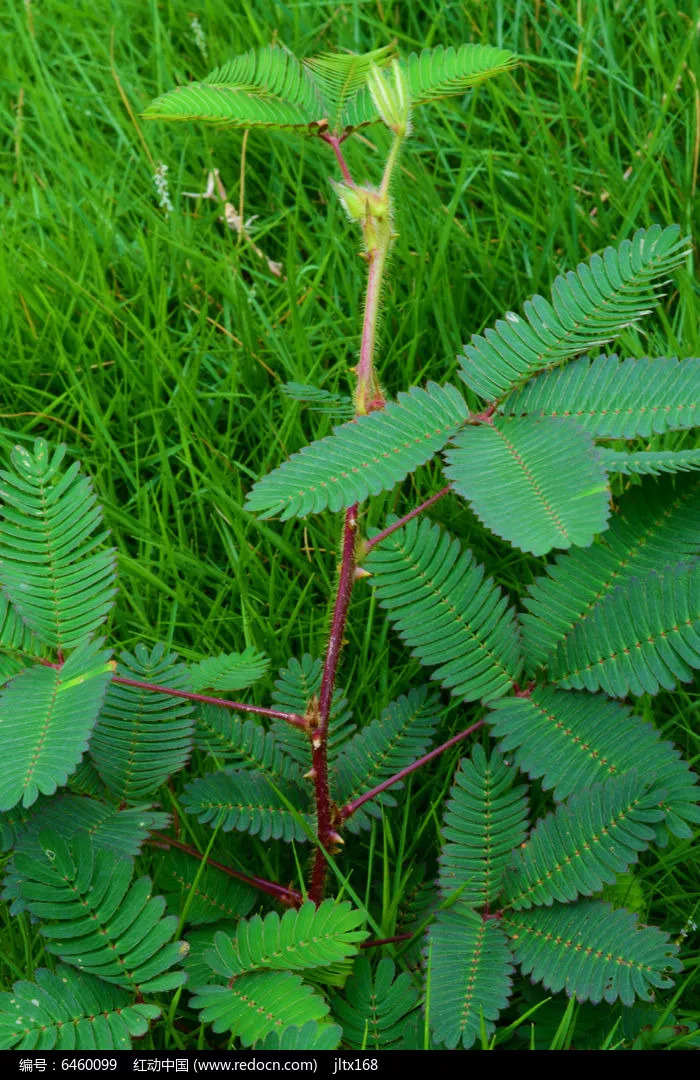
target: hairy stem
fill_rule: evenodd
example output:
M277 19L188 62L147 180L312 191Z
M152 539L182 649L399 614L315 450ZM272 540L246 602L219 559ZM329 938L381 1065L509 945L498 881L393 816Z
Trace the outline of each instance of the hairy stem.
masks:
M343 532L341 562L334 608L319 695L319 707L320 719L317 735L324 739L327 730L338 663L342 647L343 637L353 582L358 512L358 508L356 504L346 511Z
M380 543L390 535L401 528L412 519L427 509L451 491L451 485L447 485L404 516L396 522L386 528L378 534L370 539L364 542L364 552L367 553L375 546Z
M344 523L341 563L329 638L326 654L319 697L319 722L316 731L312 733L312 773L314 785L318 839L322 847L318 847L315 854L309 893L311 899L318 904L323 897L326 872L326 861L323 848L327 849L332 845L335 838L332 806L330 797L327 752L327 734L335 680L340 656L354 578L356 532L358 511L356 505L346 511Z
M355 401L357 415L364 415L371 411L371 406L377 396L377 383L373 364L382 280L389 246L389 229L388 225L376 246L368 252L369 268L367 284L359 363L356 369L356 388Z
M428 753L349 804L345 805L340 811L340 817L342 821L346 820L367 802L374 798L379 794L463 740L483 726L486 721L482 719L456 735L443 744Z
M318 842L311 877L309 896L317 905L323 897L327 872L326 850L332 849L339 839L336 829L337 808L332 803L329 786L327 749L328 727L334 686L354 579L358 509L356 504L346 511L343 534L341 563L319 697L317 728L309 732L312 744L312 775L314 784ZM368 270L359 362L356 371L355 411L358 416L383 407L384 403L374 369L374 355L382 280L389 250L393 236L389 195L389 186L401 141L398 135L394 140L384 171L380 191L385 203L382 212L373 217L368 204L367 216L362 224L368 266ZM341 152L338 138L324 134L325 140L332 146L345 180L353 183Z
M256 706L226 699L222 699L185 691L119 676L114 676L112 681L117 683L198 702L251 713L285 721L294 726L306 730L305 719L299 715L269 708Z
M197 849L170 836L158 833L152 833L152 841L160 844L164 844L182 851L201 861L205 862L226 875L241 881L252 887L264 892L285 903L299 906L303 901L303 895L297 891L259 877L244 874L201 854Z

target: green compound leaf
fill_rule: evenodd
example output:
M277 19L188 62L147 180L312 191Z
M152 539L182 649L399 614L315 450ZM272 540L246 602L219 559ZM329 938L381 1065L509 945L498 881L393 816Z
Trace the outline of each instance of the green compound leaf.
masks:
M65 446L57 447L52 456L44 439L36 439L32 452L18 445L11 454L14 472L0 471L0 577L4 591L17 614L42 643L64 650L77 646L105 622L115 594L115 551L100 547L108 532L101 529L102 516L89 480L79 475L79 462L62 471Z
M150 1021L160 1017L161 1008L151 1004L131 1004L129 992L92 976L78 973L60 964L55 974L44 968L36 969L33 982L19 981L14 984L12 992L0 993L0 1049L106 1051L132 1049L132 1039L146 1035Z
M638 578L633 578L610 593L595 607L589 618L575 626L570 636L559 646L550 666L551 679L564 687L592 690L602 689L614 697L623 697L628 693L656 693L660 687L673 690L676 680L690 681L693 668L700 666L700 564L696 562L668 567L660 573L652 572Z
M437 453L457 430L469 413L460 393L453 387L429 383L427 389L413 388L385 407L334 429L334 434L309 445L255 485L249 494L247 509L260 512L263 518L278 516L283 520L296 516L301 517L328 509L334 511L349 507L369 497L390 489Z
M300 661L291 657L287 666L281 669L272 694L273 706L282 711L303 715L311 698L320 692L323 665L319 659L306 654ZM346 741L357 728L352 721L353 715L343 691L337 687L333 694L330 716L331 721L328 742L328 761L333 761ZM272 722L271 729L278 745L288 757L307 770L309 763L309 742L307 734L282 720Z
M653 824L664 819L659 803L664 793L655 786L650 789L648 783L633 771L584 791L538 822L527 843L512 855L506 882L505 906L518 909L550 904L554 901L571 902L581 895L591 895L616 880L616 875L626 871L655 838Z
M430 965L429 996L428 1002L431 1026L435 1040L449 1049L461 1047L468 1049L480 1035L483 1023L489 1036L501 1010L506 1007L511 991L512 959L507 940L497 920L482 920L463 902L459 901L448 910L439 912L428 933L426 954Z
M681 360L665 357L621 360L615 355L600 355L592 360L584 355L563 368L536 376L509 395L498 407L498 412L507 416L535 414L553 418L570 418L596 438L631 439L696 426L700 394L700 358Z
M422 663L437 668L432 677L456 695L468 701L499 697L510 690L522 667L515 619L505 597L468 551L463 552L458 542L426 519L412 519L405 528L390 535L370 552L365 564L372 575L378 598L402 639Z
M700 482L696 477L680 478L673 486L669 479L658 484L647 481L624 496L609 528L596 544L588 550L574 550L548 565L545 576L536 579L523 603L529 612L520 615L524 651L531 671L548 660L556 650L558 643L565 642L579 623L589 617L602 599L615 587L652 570L660 571L669 564L686 560L700 553L700 515L697 504Z
M637 322L657 304L661 295L657 290L669 273L687 257L687 241L679 238L680 228L675 224L662 230L659 225L637 231L632 240L624 240L617 249L608 246L602 255L593 255L589 262L554 280L551 303L537 294L524 305L525 318L510 312L482 335L474 335L459 359L463 370L460 377L480 396L489 400L499 398L523 380L542 370L563 363L574 355L614 339L628 326Z
M444 895L459 890L460 899L477 907L482 907L496 899L500 893L504 870L512 860L512 850L524 842L527 834L528 803L526 790L522 785L514 786L515 770L506 766L500 754L494 749L489 758L478 743L473 749L470 758L461 760L445 812L438 884Z
M456 492L466 498L481 521L497 535L526 551L540 556L553 548L590 545L595 534L606 529L609 512L609 496L605 471L598 459L592 438L572 421L534 417L524 417L468 427L459 432L446 452L447 465L445 472Z
M249 687L265 675L269 666L269 658L250 646L241 653L224 654L203 660L190 666L190 676L193 692L199 692L206 690L215 693L237 691Z
M65 838L69 838L81 829L90 833L96 848L108 848L122 855L137 856L150 831L166 828L170 820L169 814L151 810L147 805L122 809L89 797L63 793L51 798L41 797L30 810L16 809L0 816L1 842L0 849L16 848L28 852L27 844L37 842L36 853L39 854L38 833L51 826Z
M90 742L90 754L101 778L113 795L125 802L140 801L156 790L187 763L192 749L195 722L192 703L182 698L137 687L112 682ZM191 691L191 685L186 665L177 663L174 655L165 653L164 645L156 645L150 653L143 645L137 645L134 654L123 652L117 670L117 676L183 691Z
M418 1005L419 995L408 972L396 975L396 964L388 957L381 958L373 975L371 964L365 956L360 956L355 962L352 975L346 983L343 995L336 995L332 1001L333 1015L342 1023L343 1043L355 1049L397 1049L402 1042L408 1018Z
M13 848L15 852L41 859L44 852L38 837L49 827L66 840L70 840L79 831L90 835L95 850L104 849L122 857L138 855L150 832L166 828L170 820L169 815L144 806L121 809L90 798L66 794L47 798L41 797L29 811L14 810L0 819L4 849ZM2 899L12 901L10 912L15 915L27 907L20 895L20 881L12 860L6 871L3 886Z
M380 120L380 115L366 86L373 66L384 67L394 55L393 46L386 46L364 54L344 53L326 53L301 61L280 44L254 50L235 58L213 72L203 81L176 88L153 101L144 114L149 119L181 120L194 119L217 126L287 128L310 134L327 131L339 135ZM514 64L516 58L505 50L479 44L466 44L457 49L438 47L398 62L404 73L412 103L416 106L443 97L463 94L474 85L506 70Z
M421 687L391 703L380 716L347 741L335 760L336 778L334 786L334 797L339 806L350 803L389 777L394 775L427 752L440 722L440 702L435 695L428 696L428 687ZM380 806L396 806L396 800L392 794L403 787L403 782L396 782L390 791L381 793L354 813L345 823L349 831L357 832L370 827L372 817L381 817Z
M245 1047L261 1041L274 1031L281 1035L288 1027L300 1027L312 1021L318 1021L327 1016L329 1009L327 1002L310 987L302 982L302 977L291 972L259 971L236 978L231 986L211 985L196 988L190 1002L193 1008L199 1010L202 1023L211 1023L215 1033L230 1031Z
M251 50L216 69L203 81L176 88L153 101L144 113L146 119L181 120L195 119L217 126L244 127L305 128L324 118L323 104L317 85L310 70L282 45L272 45L256 50Z
M24 670L36 659L50 652L32 632L12 605L6 593L0 587L0 686L5 685L10 678Z
M260 969L299 970L329 966L356 954L360 942L368 936L367 931L358 928L366 919L363 913L352 909L350 903L327 899L318 906L308 901L297 910L289 909L281 917L274 911L268 913L263 920L258 914L250 919L239 922L234 937L219 931L214 938L214 948L204 955L205 961L216 974L232 979Z
M457 48L438 46L432 49L425 49L419 54L413 53L406 59L399 59L399 66L403 72L411 105L415 107L450 96L462 96L474 86L509 69L517 62L517 58L506 50L482 44L464 44ZM344 109L343 120L346 128L355 128L378 120L379 116L370 94L366 88L362 88Z
M256 836L261 840L279 839L304 843L308 838L307 830L313 823L308 811L308 799L305 793L290 782L273 782L263 774L237 769L225 769L194 781L186 786L181 801L186 812L195 815L199 821L214 827L218 825L226 832L233 829Z
M644 451L628 453L605 448L598 448L598 457L607 473L621 473L627 475L659 475L665 473L686 472L700 468L700 449L676 451Z
M274 1031L267 1036L261 1045L261 1049L274 1051L279 1050L295 1050L299 1051L316 1050L333 1050L338 1048L343 1034L342 1028L336 1024L319 1024L315 1021L310 1021L300 1027L288 1027L280 1034Z
M70 655L60 669L36 665L14 677L0 695L0 734L6 758L0 779L0 810L8 811L21 801L24 807L32 805L40 794L52 795L58 786L64 785L87 749L89 736L95 724L113 673L108 652L101 650L102 642L85 642Z
M196 743L199 748L207 751L219 758L228 759L235 758L239 768L251 768L265 774L274 782L290 780L296 782L301 782L301 769L297 762L282 752L273 733L264 729L256 719L242 720L227 709L211 706L201 706L197 713ZM307 763L309 759L308 737L304 736Z
M348 420L354 417L354 407L350 395L336 394L312 384L303 384L291 381L281 385L280 390L289 399L308 406L310 411L326 414L338 419Z
M462 45L457 48L439 46L411 54L406 62L406 73L411 105L416 106L449 96L461 95L480 82L510 69L517 61L517 57L507 50L487 45L471 43Z
M179 917L186 909L186 925L203 925L226 919L230 921L247 916L258 899L258 894L250 886L227 875L213 866L205 864L203 870L201 860L178 851L172 851L163 857L159 864L158 882L166 896L168 910Z
M21 879L20 891L32 915L41 920L40 934L46 939L45 948L73 967L140 994L170 990L182 984L185 973L167 971L182 958L182 943L170 942L177 928L177 918L162 916L165 905L162 897L151 898L151 881L146 876L132 884L133 860L115 857L112 851L95 850L89 835L77 833L70 847L58 833L47 829L40 837L42 856L35 857L19 854L15 857L16 870Z
M636 916L623 909L612 910L608 903L597 901L581 901L574 904L506 914L501 923L509 935L511 948L523 974L543 983L544 987L554 993L564 990L581 1001L633 1004L636 997L645 1000L653 1000L653 988L667 988L674 985L666 972L681 970L681 965L675 955L677 948L665 933L653 927L639 927Z
M368 79L373 66L384 67L392 57L394 46L386 46L365 54L343 53L324 53L304 61L304 65L312 72L320 91L324 105L324 115L331 131L339 133L355 120L354 126L373 122L378 119L379 115L366 89ZM357 115L357 104L358 98L363 102L369 102L370 108L368 113Z
M662 740L653 726L632 715L629 707L600 695L564 691L537 685L528 697L508 697L493 703L489 719L493 736L499 739L499 749L513 759L515 765L534 779L540 779L544 789L553 788L555 800L561 801L611 776L618 776L633 770L654 780L655 786L666 791L662 806L666 813L666 825L675 835L688 839L692 837L691 825L700 825L699 790L695 775L672 744Z

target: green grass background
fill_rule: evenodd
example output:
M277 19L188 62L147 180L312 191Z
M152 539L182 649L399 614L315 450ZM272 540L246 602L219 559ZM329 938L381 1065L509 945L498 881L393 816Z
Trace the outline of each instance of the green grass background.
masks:
M305 443L330 431L331 419L285 400L279 386L292 379L347 394L357 349L363 275L355 237L331 194L327 178L337 173L328 147L289 135L251 132L244 157L244 213L256 244L283 267L283 281L220 221L221 207L182 194L205 189L207 169L218 168L234 205L239 207L243 135L142 121L138 116L154 95L206 73L232 55L278 38L302 55L333 48L361 51L395 40L402 50L473 40L505 46L521 54L521 66L463 100L420 109L395 188L399 231L384 299L379 353L382 382L389 394L417 383L454 378L459 344L589 254L650 224L677 222L696 237L700 102L696 4L682 0L526 0L307 2L263 0L9 0L0 13L3 85L0 259L0 438L6 445L40 436L65 443L92 476L119 554L120 597L112 622L113 639L124 647L165 640L187 659L254 645L271 655L273 670L293 655L323 652L339 522L330 515L284 524L258 522L241 509L251 483ZM395 929L404 871L436 833L441 805L456 758L453 754L412 788L425 819L410 842L403 810L355 851L376 881L365 893L384 934ZM419 672L394 645L366 587L356 592L341 675L359 717L371 718ZM629 355L698 355L700 333L690 260L643 331L629 331L618 350ZM648 913L674 932L693 916L700 897L700 870L684 844L651 855L640 870ZM461 534L513 596L522 592L539 564L488 536L467 509L447 500L434 513ZM655 721L694 758L697 700L684 690L654 702ZM364 521L374 525L437 489L440 476L427 467L398 493L375 500ZM41 951L29 927L6 924L0 958L7 978L36 964ZM379 179L383 136L373 127L349 145L348 157L358 178ZM700 1019L692 935L676 1013ZM153 178L157 164L167 164L172 213L160 209ZM283 878L295 872L274 850L257 869ZM448 712L445 731L465 727L464 706ZM206 56L196 41L193 16L206 36Z

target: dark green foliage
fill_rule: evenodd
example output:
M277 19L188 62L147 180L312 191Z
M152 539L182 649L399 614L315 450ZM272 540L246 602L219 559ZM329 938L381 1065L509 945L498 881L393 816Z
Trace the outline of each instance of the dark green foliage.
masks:
M307 800L301 790L290 782L275 782L262 773L236 769L225 769L189 783L182 794L182 804L186 811L212 827L220 826L224 832L234 830L247 832L263 841L271 839L293 840L302 843L307 840L311 818L307 811Z
M158 885L165 893L168 909L176 915L185 915L186 924L194 926L213 923L222 919L233 920L244 917L249 914L257 899L257 894L252 888L244 883L226 875L220 870L179 851L171 851L163 859L159 870Z
M439 886L444 894L457 891L463 900L478 907L489 904L496 899L501 890L504 870L512 861L512 851L526 839L528 809L526 789L521 785L514 784L514 772L506 766L497 752L488 758L480 745L475 745L470 759L462 758L445 811L443 832L444 842L440 859Z
M354 416L354 409L351 398L346 395L334 394L327 390L313 385L294 382L287 382L280 387L283 394L290 399L308 406L311 411L327 414L347 421Z
M546 576L538 577L523 602L528 611L520 615L523 649L531 671L555 654L558 643L567 641L575 626L590 618L605 595L617 586L654 570L660 571L667 565L686 560L700 552L700 520L696 501L700 482L693 478L678 478L675 484L665 479L658 484L648 481L624 495L608 529L595 545L560 556L547 567Z
M523 379L564 362L576 354L616 338L631 323L639 321L660 298L656 287L687 256L687 244L676 225L663 229L657 225L638 230L632 240L624 240L617 249L611 247L553 282L551 303L536 294L524 305L525 319L509 311L505 320L497 320L495 329L473 336L461 359L463 380L483 399L498 399Z
M588 786L537 824L523 843L525 800L512 786L516 772L494 749L489 760L477 745L469 761L463 762L445 817L440 883L448 908L439 911L427 937L426 954L430 967L430 1023L436 1040L450 1047L473 1044L485 1022L487 1034L509 998L513 960L555 992L563 988L581 1000L633 1001L635 994L648 999L651 986L668 986L667 971L679 970L675 946L658 930L638 927L632 913L595 901L576 901L579 895L597 893L605 883L613 883L653 840L665 810L659 804L664 792L633 772ZM508 835L515 850L505 850ZM505 841L494 848L492 837Z
M465 701L495 698L506 693L521 671L522 663L514 614L508 608L507 600L468 551L462 551L459 543L426 519L414 519L375 548L366 561L379 599L401 637L421 663L437 668L432 677Z
M459 1046L469 1048L478 1037L483 1023L488 1033L492 1032L499 1013L507 1004L510 993L513 964L506 936L495 920L483 920L472 912L462 900L448 910L439 912L429 932L427 942L427 961L430 973L430 992L428 1004L433 1032L436 1041L451 1050Z
M20 880L20 893L31 913L41 920L41 934L46 939L45 948L79 970L139 993L160 992L178 987L184 980L183 972L169 970L182 958L182 943L172 943L177 923L175 917L163 917L164 903L162 897L151 898L151 881L144 876L132 884L133 864L131 859L115 857L113 851L95 850L88 834L78 833L70 846L55 832L48 830L40 834L41 856L17 854L14 866Z
M214 696L222 692L237 691L247 688L260 679L266 672L269 665L269 659L254 648L247 648L244 652L225 654L203 660L196 664L190 666L190 678L192 689L197 692L206 690Z
M507 415L537 414L553 418L570 418L595 438L630 439L696 426L697 420L697 403L700 390L700 359L650 358L621 360L615 355L601 355L592 360L584 355L564 367L534 377L499 403L498 412Z
M653 824L664 818L659 804L662 793L633 771L619 778L611 778L603 786L593 785L539 822L524 845L511 859L504 892L506 906L516 908L528 908L534 905L549 905L555 900L567 903L582 895L589 896L615 881L617 875L627 870L656 837Z
M635 916L623 909L612 910L609 904L596 901L582 901L576 904L505 914L503 924L509 934L514 956L524 972L553 992L565 989L581 1001L614 1003L618 998L625 1004L632 1004L636 996L644 1000L652 1000L654 987L663 988L672 984L667 972L679 971L681 966L674 954L676 950L666 934L653 927L640 927Z
M418 1003L419 996L411 977L406 971L397 975L395 963L387 956L378 961L375 972L366 955L356 959L352 975L346 984L343 994L333 997L333 1013L342 1024L343 1040L348 1046L358 1049L386 1049L399 1048L404 1036L408 1019Z
M333 435L308 446L254 486L248 497L248 509L261 512L261 517L278 516L282 519L345 508L392 487L435 455L449 440L469 414L462 395L450 385L443 388L431 382L426 390L414 388L407 393L400 393L397 402L336 428Z
M314 1050L333 1050L339 1047L343 1031L338 1024L320 1024L312 1020L299 1027L292 1026L286 1028L279 1034L275 1031L269 1033L261 1045L262 1049L271 1051L282 1050L295 1050L299 1051Z
M132 1049L132 1039L145 1035L150 1021L160 1016L160 1006L143 1003L132 1004L127 991L88 974L80 973L60 964L55 974L42 967L35 972L35 982L17 981L10 992L0 994L0 1049L107 1051Z
M632 715L629 707L600 695L564 691L545 686L536 686L528 697L509 697L493 703L489 718L493 735L500 739L499 750L503 753L515 752L514 763L531 777L540 779L545 788L553 788L554 798L560 801L605 779L636 769L640 775L646 775L665 791L663 806L667 812L666 823L670 831L687 839L693 835L687 823L700 824L697 780L678 750L669 742L662 742L653 726Z
M364 920L362 913L352 909L348 902L340 903L328 898L317 907L310 901L297 910L290 909L281 917L274 911L268 913L264 920L259 916L240 922L234 938L219 931L214 938L213 949L204 954L204 960L216 974L231 980L257 970L301 970L332 965L356 953L358 944L367 937L367 931L357 929Z
M336 799L340 805L349 803L410 764L429 749L440 719L438 698L423 687L403 696L383 710L381 716L347 741L335 759L336 778L335 783ZM398 781L389 791L380 793L375 799L367 803L348 820L348 828L353 832L370 827L370 817L380 816L379 806L396 806L394 794L404 786Z
M598 457L604 469L610 473L621 473L627 475L659 475L666 473L686 472L700 468L700 450L696 449L680 451L642 451L634 453L621 452L602 447L598 452Z
M0 713L4 727L3 747L7 758L0 777L0 810L7 811L21 801L24 807L32 806L40 794L52 795L60 785L65 785L87 748L88 740L98 718L112 675L109 651L101 650L101 642L85 642L72 652L60 669L36 664L14 677L0 695Z
M27 625L10 602L6 593L0 588L0 685L4 685L10 677L25 669L31 658L42 656L48 651Z
M309 702L320 690L322 671L321 661L306 654L299 661L291 657L287 666L280 671L271 696L274 707L288 712L304 715ZM357 728L343 690L335 688L331 710L331 730L329 734L328 749L329 758L334 758L344 743ZM289 757L306 768L309 761L309 741L306 734L282 721L274 721L272 727L277 743Z
M69 841L82 829L88 832L95 850L103 849L121 857L138 855L150 831L167 828L169 815L141 806L124 809L92 799L64 793L51 799L42 798L28 811L15 811L6 815L0 825L2 829L3 848L13 848L15 852L41 859L44 853L39 837L47 829L55 830L64 840ZM3 899L12 900L11 913L16 914L27 907L20 894L21 877L16 873L13 859L9 864L4 881Z
M600 602L587 620L576 625L567 641L559 645L550 667L551 678L562 686L592 690L601 688L613 696L622 697L629 693L657 693L660 686L673 690L676 680L689 681L700 660L700 562L666 567L662 572L651 572L617 587Z
M135 37L118 25L108 51L88 18L77 43L60 20L68 67L54 62L46 13L23 4L7 13L20 62L10 64L11 172L6 195L12 288L1 314L11 332L5 389L23 441L58 424L89 459L119 544L123 596L114 617L124 676L156 687L125 686L100 639L114 596L114 560L89 483L41 440L15 452L0 493L0 733L6 751L0 830L6 848L4 986L26 969L28 981L0 999L0 1046L111 1051L152 1030L144 1048L420 1049L502 1043L534 1002L526 978L573 999L551 1001L552 1048L589 1045L580 1001L606 1001L594 1046L690 1044L693 1024L668 994L692 920L693 877L682 865L700 815L694 772L653 724L647 696L632 708L608 697L675 689L697 663L697 514L689 472L700 460L689 436L666 436L693 426L699 361L633 358L647 347L696 350L689 279L680 275L643 345L637 327L688 252L677 228L653 225L554 281L551 303L538 296L471 340L461 360L463 381L489 406L473 414L454 387L428 383L461 335L487 324L514 266L530 291L634 220L688 220L694 147L678 120L692 114L692 21L672 10L613 20L604 2L579 19L470 11L472 34L525 45L520 101L496 90L468 103L464 91L512 65L512 53L480 43L397 57L395 46L297 59L279 40L307 48L327 38L279 7L274 44L238 56L201 81L159 97L147 114L246 129L197 147L186 131L173 142L132 120L150 76L128 64L153 39L159 91L223 52L223 33L265 41L270 21L208 7L206 31L155 4ZM377 328L372 303L382 296L386 348L358 417L324 438L331 416L348 420L356 335L344 312L361 310L353 246L335 208L324 233L325 194L314 178L318 163L376 181L394 131L383 188L354 189L371 275L361 361ZM335 24L349 48L420 39L426 25L453 28L454 12L359 9ZM244 513L245 497L265 517L291 518L361 502L352 561L335 556L339 521L277 526ZM445 127L422 127L415 162L395 156L412 106L450 96ZM339 661L332 703L327 754L318 706L323 661L306 657L283 668L270 701L267 656L324 652L326 682ZM661 730L692 748L691 697L683 690L654 710ZM382 605L409 648L453 696L409 688L416 675L378 616ZM419 517L392 534L390 525L439 488L440 453L453 491L432 511L453 533ZM287 136L267 144L248 127L280 127L313 136L290 166ZM79 118L89 115L117 169L101 176ZM197 187L203 161L213 171L196 204L166 193L178 161L178 186ZM245 709L254 703L306 715L308 731ZM379 235L396 242L395 282L382 281ZM423 767L347 817L358 798L417 764ZM646 72L639 84L614 42L635 43ZM188 691L238 699L237 711L183 700ZM627 360L601 354L569 359L621 336ZM623 1031L619 1018L657 993L658 1004ZM562 80L560 98L534 95L549 72ZM688 38L668 51L668 24L685 19ZM278 387L313 408L280 413ZM590 112L593 86L612 88L603 114ZM542 1045L537 1012L517 1032ZM389 115L368 141L341 140ZM672 936L640 925L630 912L665 923ZM554 171L559 151L572 190L561 190ZM190 52L179 62L171 45L183 30ZM155 642L163 639L191 659L181 665ZM148 207L149 161L161 209ZM669 847L656 863L646 849L654 840ZM451 749L422 761L438 739ZM394 192L407 211L394 219ZM568 555L533 561L562 546ZM453 221L464 241L448 242Z
M112 682L90 742L90 754L101 778L113 796L128 802L140 800L149 795L186 764L192 748L194 727L193 704L185 699L137 687ZM150 654L144 646L137 646L135 654L123 653L117 669L118 676L178 690L191 691L191 684L187 666L177 663L175 656L166 654L162 645L156 645Z
M606 477L591 437L572 421L540 417L521 417L468 427L459 433L446 453L448 465L445 471L456 492L466 498L479 518L495 533L516 546L537 555L545 554L552 548L589 545L595 535L606 528L609 511Z
M42 643L64 649L74 648L104 623L116 593L114 552L101 546L107 534L101 527L102 515L89 480L79 474L79 462L62 469L66 448L62 445L51 454L46 440L36 439L32 452L17 445L11 455L13 471L0 471L2 506L0 510L0 576L5 594L17 615Z
M197 709L195 741L198 747L221 759L236 759L238 767L255 769L276 781L291 780L298 783L301 779L301 769L295 760L282 752L273 733L265 728L255 719L242 719L227 709L204 705Z
M229 1031L239 1039L243 1046L250 1046L263 1040L274 1031L282 1031L289 1027L301 1027L311 1021L319 1021L328 1015L329 1005L320 995L303 983L300 976L288 971L258 971L236 979L231 986L213 985L197 987L191 1001L192 1007L199 1010L201 1021L211 1025L214 1032Z

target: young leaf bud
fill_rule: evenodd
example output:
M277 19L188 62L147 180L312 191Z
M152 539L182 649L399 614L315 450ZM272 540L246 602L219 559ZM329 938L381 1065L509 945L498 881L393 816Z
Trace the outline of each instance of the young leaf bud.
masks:
M349 219L355 222L365 222L368 218L385 219L389 213L389 205L388 198L372 188L355 186L336 181L331 178L330 181Z
M368 81L368 86L373 102L383 121L398 136L403 136L410 131L410 100L407 79L396 58L392 63L392 78L388 78L376 65L372 65Z

